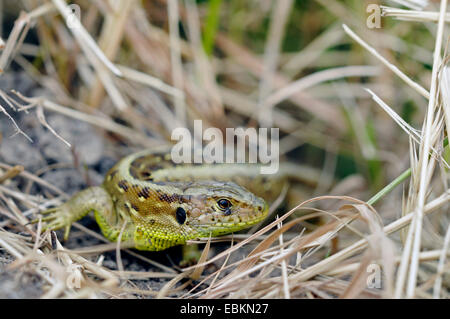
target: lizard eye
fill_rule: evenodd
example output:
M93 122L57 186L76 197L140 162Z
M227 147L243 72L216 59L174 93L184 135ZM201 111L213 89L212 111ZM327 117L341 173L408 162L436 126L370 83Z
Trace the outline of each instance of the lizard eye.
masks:
M176 218L177 222L181 225L186 221L186 212L182 207L178 207L176 211Z
M217 201L217 203L218 205L221 210L225 210L231 207L231 205L232 205L230 201L226 199L221 199Z

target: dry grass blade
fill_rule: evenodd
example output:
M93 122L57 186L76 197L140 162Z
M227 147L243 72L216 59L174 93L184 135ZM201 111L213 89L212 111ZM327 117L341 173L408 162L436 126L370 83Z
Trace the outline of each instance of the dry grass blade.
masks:
M183 91L177 89L165 83L161 80L150 75L121 65L116 65L123 75L123 77L131 80L137 82L144 84L157 89L165 93L175 96L176 98L183 99L184 95Z
M110 70L117 75L122 76L123 74L121 70L110 62L110 60L115 58L120 47L124 32L126 22L129 16L131 10L134 4L134 1L121 0L111 3L110 8L105 18L105 21L103 25L100 38L98 40L101 51L99 49L100 56L99 54L100 59L105 59L105 62L108 67L114 66L114 69ZM104 91L99 78L96 78L92 86L92 90L89 97L89 105L96 107L99 106L103 96ZM120 101L121 104L117 104L122 111L127 107L125 101ZM110 81L106 77L104 81ZM96 48L93 52L97 52ZM115 92L115 88L111 88Z
M348 26L344 24L343 27L346 33L350 36L361 45L370 53L373 55L400 78L408 85L419 93L419 94L428 99L430 97L430 93L418 83L412 80L397 67L384 58L383 56L379 54L377 50L368 44L348 27Z
M179 26L179 16L178 1L174 0L168 0L167 2L169 19L170 35L170 45L171 49L170 52L170 56L172 67L172 81L175 88L182 91L184 86L183 72L181 59L180 46L179 41L180 43ZM186 115L186 107L183 100L178 97L175 97L175 105L176 115L179 120L184 124Z
M46 127L48 129L69 148L71 147L71 144L64 139L52 128L50 126L47 122L45 118L44 112L42 106L37 106L36 111L37 109L37 117L42 125Z
M0 184L1 184L8 180L13 178L19 174L23 172L24 168L23 166L17 165L9 169L4 173L1 175L0 176Z
M2 53L0 57L0 75L2 74L10 61L14 51L21 45L28 30L29 16L24 13L21 13L21 16L16 20L15 25L3 49Z
M271 23L269 28L268 37L266 44L264 58L264 68L260 82L259 89L259 96L258 100L259 108L259 117L258 119L262 127L271 127L273 123L271 111L272 105L265 100L272 90L272 84L278 61L280 46L284 36L284 32L290 10L293 4L293 0L281 0L274 3L274 9L272 10Z
M384 293L386 298L392 298L393 294L394 263L395 257L395 252L394 245L384 232L381 219L379 215L370 210L364 205L353 205L358 210L362 217L368 224L372 234L367 237L369 250L368 248L361 260L360 265L353 278L351 283L340 297L343 298L356 298L367 286L367 279L369 266L378 266L378 264L373 261L381 260L384 272L386 276Z
M440 15L434 53L431 87L426 119L424 123L423 136L423 142L421 145L421 152L419 155L420 177L421 182L417 196L417 209L415 213L417 219L415 223L414 234L414 242L411 259L411 266L409 274L409 278L407 288L407 297L413 297L416 286L418 267L419 262L418 257L421 247L422 224L424 211L426 193L427 191L430 171L427 169L434 164L429 163L429 151L437 141L432 139L432 133L435 128L433 124L434 117L437 106L438 93L438 79L441 60L441 54L444 26L444 18L447 7L447 0L441 0ZM406 254L403 258L409 258Z
M439 12L419 11L399 9L385 6L381 6L383 16L396 18L400 20L410 21L423 22L439 22ZM450 22L450 13L446 13L445 18L445 22Z
M365 90L372 95L373 100L385 110L388 114L402 129L406 133L407 133L411 140L420 145L422 141L422 137L421 132L417 130L410 125L406 122L390 107L379 98L375 93L368 89ZM444 159L440 153L436 149L436 147L431 147L433 154L434 158L438 159L448 168L450 167L445 158Z
M122 74L111 62L100 49L95 41L89 34L83 26L79 20L73 20L77 16L71 15L72 9L62 0L51 0L60 13L65 19L66 22L76 23L78 25L69 28L79 43L81 47L85 52L88 57L92 57L91 52L96 57L112 72L117 76L121 76ZM91 60L92 66L98 70L99 65L97 61Z
M347 66L334 69L329 69L312 74L291 83L288 86L277 91L268 97L266 103L270 105L275 105L288 98L292 95L315 85L317 85L323 82L340 79L348 77L369 77L378 75L379 71L377 67L367 66Z
M208 254L210 250L210 246L211 242L209 239L205 246L200 257L198 261L198 264L202 264L206 261ZM198 280L204 270L204 266L200 266L195 268L190 276L193 280Z
M31 143L32 141L32 139L24 132L20 128L17 124L13 117L8 113L4 107L0 105L0 113L4 113L13 124L15 128L16 132L13 136L17 134L20 134L27 138ZM10 99L4 92L0 90L0 98L1 96L5 102L14 110L15 110L14 106L11 103Z

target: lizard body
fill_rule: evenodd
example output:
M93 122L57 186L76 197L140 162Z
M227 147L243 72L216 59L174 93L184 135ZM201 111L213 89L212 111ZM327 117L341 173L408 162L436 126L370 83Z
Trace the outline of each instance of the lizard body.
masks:
M44 229L56 230L64 227L66 239L72 223L93 211L97 222L104 236L111 241L117 241L121 233L121 241L132 241L138 250L160 251L176 245L183 244L188 240L201 237L218 236L238 231L249 227L263 220L268 215L268 206L264 198L270 202L278 196L286 179L286 175L282 173L272 176L261 175L257 164L218 164L212 165L174 164L168 152L160 153L152 151L143 151L125 157L109 170L101 186L90 187L76 194L63 205L43 212Z

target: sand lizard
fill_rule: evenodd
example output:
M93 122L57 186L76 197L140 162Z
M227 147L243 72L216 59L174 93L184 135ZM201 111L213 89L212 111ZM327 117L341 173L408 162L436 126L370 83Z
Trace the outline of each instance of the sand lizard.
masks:
M261 196L270 201L278 196L285 181L285 174L270 176L259 174L260 165L250 164L221 164L209 165L183 164L177 165L172 162L169 152L160 153L152 151L143 151L125 157L109 170L101 186L90 187L76 194L62 205L43 212L43 230L65 228L65 238L68 237L71 224L93 211L97 222L104 236L111 241L117 241L120 232L122 241L133 241L135 248L140 250L159 251L176 245L185 244L187 240L210 236L214 237L238 231L249 227L263 220L268 214L268 204Z

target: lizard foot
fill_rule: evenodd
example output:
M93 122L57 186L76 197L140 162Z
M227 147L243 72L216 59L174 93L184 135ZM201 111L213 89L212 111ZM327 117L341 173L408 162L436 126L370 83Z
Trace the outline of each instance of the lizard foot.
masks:
M64 228L64 240L67 240L69 236L71 225L74 221L74 215L70 208L68 204L63 204L63 205L46 210L40 213L44 218L40 218L30 221L31 224L37 223L40 219L43 222L42 227L42 231L51 230L56 230Z

